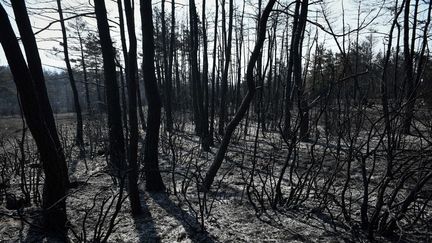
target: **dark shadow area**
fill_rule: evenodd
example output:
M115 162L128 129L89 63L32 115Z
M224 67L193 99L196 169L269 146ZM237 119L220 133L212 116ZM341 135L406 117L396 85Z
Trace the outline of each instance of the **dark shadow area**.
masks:
M29 243L47 242L54 243L67 242L67 231L66 234L62 232L49 232L45 231L42 227L42 218L39 214L38 216L35 216L33 220L29 221L25 220L25 221L26 222L22 221L22 226L20 232L20 242ZM24 226L26 223L30 227L25 235L21 232L24 230ZM23 215L23 217L28 217ZM2 243L1 239L0 240Z
M133 217L135 228L137 230L139 242L146 242L150 243L157 242L161 242L161 239L156 230L155 223L152 217L147 204L146 203L143 197L144 193L140 193L141 200L142 212L140 215Z
M29 243L38 242L43 242L43 241L46 237L45 238L45 233L38 227L37 227L33 224L32 224L28 230L27 234L24 236L20 234L20 241L23 242ZM34 223L36 222L32 222Z
M178 206L169 198L168 194L164 193L149 193L149 196L162 208L169 214L173 216L178 222L180 222L186 231L188 238L193 242L204 242L211 243L215 242L213 237L206 231L201 231L200 226L196 221L194 217L184 210Z

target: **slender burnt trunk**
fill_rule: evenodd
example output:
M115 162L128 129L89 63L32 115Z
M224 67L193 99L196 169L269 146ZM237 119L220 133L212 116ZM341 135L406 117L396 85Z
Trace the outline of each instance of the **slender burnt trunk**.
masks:
M171 0L171 26L170 35L169 58L168 63L169 67L170 81L167 88L166 87L167 92L167 96L171 98L166 102L169 103L169 109L171 109L170 114L172 117L172 100L176 100L177 96L173 97L172 98L173 94L172 88L173 84L172 85L173 79L173 73L174 57L176 54L176 40L175 25L176 27L175 20L176 22L175 13L175 0ZM171 129L173 125L173 120L171 116Z
M70 83L73 95L74 103L74 107L76 114L77 118L76 135L76 142L78 146L82 149L84 144L83 137L83 125L81 109L79 101L79 96L72 68L70 62L68 47L68 43L65 24L62 7L61 4L61 0L57 0L57 4L60 21L63 41L62 45L67 69Z
M199 43L198 30L198 19L196 11L195 1L189 0L189 51L190 75L190 80L191 78L190 87L192 95L192 101L195 127L195 131L197 135L201 136L202 130L201 115L202 117L201 106L201 93L199 72L198 55L198 48Z
M243 4L241 17L240 22L240 26L237 32L236 33L236 43L237 63L237 82L236 95L235 100L236 108L237 110L239 106L241 101L241 76L242 68L241 70L242 64L241 65L242 60L242 56L243 40L244 40L243 35L243 23L244 19L245 7L246 4Z
M302 67L301 69L302 61L302 42L304 34L306 24L308 9L309 0L303 0L301 3L301 7L297 29L295 33L296 36L295 49L293 53L294 57L293 68L293 72L295 84L297 91L297 99L299 111L300 121L300 133L299 135L301 140L307 140L309 137L309 109L307 101L307 95L305 89L305 84L302 78Z
M226 119L227 121L227 102L228 80L228 74L230 65L231 53L232 39L233 17L233 0L229 0L229 11L228 36L225 45L225 59L223 72L221 82L221 98L219 114L219 122L218 132L221 136L224 134ZM223 4L223 12L225 12L225 4ZM225 22L224 19L223 17L223 22Z
M210 147L212 138L209 134L209 120L208 122L209 116L208 111L209 105L209 101L208 78L208 62L207 33L206 14L205 16L206 8L206 3L207 2L203 1L202 6L202 23L203 45L203 65L202 78L202 82L204 93L204 99L202 103L203 108L202 109L201 124L202 122L202 132L201 136L202 142L202 146L205 151L210 151Z
M126 39L126 35L123 11L122 2L123 1L119 0L117 4L119 15L120 38L121 42L122 51L124 62L124 69L120 63L116 60L118 67L119 65L120 79L120 95L122 114L123 125L126 136L125 137L126 150L126 154L128 154L127 148L129 137L128 138L129 133L128 120L128 107L126 99L127 88L125 82L124 74L128 71L128 61L129 63L128 57Z
M168 92L169 90L169 96L173 95L172 89L173 73L174 57L176 54L176 46L175 41L176 43L175 22L176 21L175 14L175 0L171 0L171 19L170 42L169 59L168 63L169 67L170 77L170 85L167 90ZM169 102L170 104L170 109L172 109L172 100L174 100L178 97L171 97ZM173 123L172 118L171 119L171 123Z
M110 34L105 4L105 0L97 0L95 3L95 10L102 52L103 60L105 83L105 94L107 102L108 127L110 159L110 165L116 176L120 176L120 172L124 172L125 167L125 151L124 140L121 117L121 112L117 79L115 61L115 56Z
M208 116L205 116L205 112L203 96L203 91L205 92L205 86L203 90L203 89L199 73L198 54L199 42L198 31L198 18L196 10L195 1L193 0L189 0L190 20L190 49L190 59L192 71L192 80L194 100L194 105L197 109L197 115L195 120L197 129L196 129L201 139L202 145L204 151L209 151L208 126ZM204 70L203 77L203 83L207 83L207 71ZM208 62L205 56L203 68L208 70ZM205 42L205 50L207 45ZM203 54L206 55L206 52Z
M211 95L210 116L210 126L209 135L210 145L214 145L213 137L214 133L214 129L215 109L215 89L216 89L215 85L215 81L217 69L216 70L217 52L217 46L218 24L218 9L219 7L218 0L215 0L215 18L214 25L213 56L212 54L213 61L212 68L211 89Z
M161 20L162 29L161 27L162 39L162 44L163 60L165 75L164 90L165 94L165 98L164 109L166 116L166 130L171 132L173 128L172 107L171 95L172 93L172 55L173 57L172 51L173 51L172 47L168 48L166 41L166 35L165 12L165 0L161 0L161 10L162 8L161 14L162 22ZM171 33L171 45L173 45L173 39L174 33ZM169 62L168 60L169 57Z
M152 0L141 0L140 5L143 45L143 62L142 66L146 96L148 101L147 133L146 135L144 149L144 167L146 179L146 187L147 191L165 191L165 186L159 171L158 152L159 133L161 114L161 100L155 75L154 60L154 45L153 32L152 9Z
M283 135L287 137L287 136L291 134L291 120L292 98L292 78L293 70L294 56L293 54L296 50L296 35L294 34L297 28L299 19L300 6L300 2L297 0L295 7L293 19L293 33L291 36L291 42L289 50L289 55L287 71L287 78L285 86L285 96L284 111L285 109L284 116L284 126Z
M132 214L137 216L141 211L141 207L138 188L137 184L139 167L137 162L138 150L138 136L139 138L138 129L137 104L137 80L136 76L137 72L137 41L135 32L134 13L132 8L132 4L130 0L125 0L125 10L129 39L128 66L126 72L126 76L128 88L129 108L128 112L129 114L129 128L130 132L129 135L128 158L129 165L128 184L129 195L131 206Z
M411 1L407 0L405 3L404 19L404 23L403 27L404 29L404 36L403 40L404 50L405 75L405 82L407 86L407 90L406 95L407 104L405 110L405 115L403 123L403 128L405 133L409 135L412 121L414 115L415 97L416 92L415 91L416 88L414 84L413 69L413 53L410 49L410 44L409 40L410 34L410 22L409 18L411 13L410 12L410 7ZM415 38L413 38L411 44L412 49L414 45ZM415 33L415 27L414 25L412 31L414 37ZM416 0L416 10L417 12L418 0ZM414 18L416 21L417 16L415 14ZM415 25L415 20L413 24Z
M258 31L258 37L253 51L247 67L246 78L247 83L248 87L248 91L241 104L238 110L231 121L228 124L220 146L216 154L211 166L207 172L202 185L201 190L205 191L209 190L220 167L226 154L231 137L236 128L246 113L252 100L256 90L255 83L253 75L254 69L264 43L266 31L266 24L273 6L276 0L270 0L264 10L260 20Z

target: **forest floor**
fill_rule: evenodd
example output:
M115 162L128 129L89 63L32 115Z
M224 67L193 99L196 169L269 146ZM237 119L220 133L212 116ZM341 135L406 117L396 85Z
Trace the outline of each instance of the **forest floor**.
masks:
M212 148L212 152L202 152L199 145L199 140L193 133L190 125L186 125L182 132L177 132L171 136L162 133L160 151L160 167L165 184L168 189L168 193L148 193L140 179L141 203L145 213L136 217L131 217L128 198L123 202L117 220L120 220L107 242L368 242L364 233L343 223L342 217L336 208L317 209L316 205L307 202L295 208L273 210L269 207L257 211L248 199L247 186L253 157L257 158L257 170L276 170L274 174L278 174L287 152L276 134L266 134L266 138L260 137L257 144L256 156L252 156L254 152L254 128L245 139L233 139L227 156L215 182L212 192L205 194L197 190L197 184L201 181L217 150L217 146ZM114 184L106 169L106 154L101 148L104 144L99 144L92 154L84 159L77 159L78 152L76 147L71 148L68 158L71 182L76 182L76 187L69 190L67 200L67 212L71 227L69 237L72 242L76 242L86 234L86 240L93 238L96 227L101 224L101 234L105 231L114 210L119 189ZM39 206L33 206L16 210L6 210L3 198L0 199L0 242L52 242L53 238L46 238L38 227ZM0 119L0 127L4 137L20 134L20 118L15 118ZM398 239L377 237L378 242L390 242L394 241L409 242L418 242L418 238L409 236ZM307 151L311 149L309 143L300 144L300 156L304 153L304 164L308 163ZM60 126L66 126L73 130L69 116L57 117ZM12 180L8 193L19 193L19 181ZM268 168L269 161L275 161L276 166ZM205 211L204 200L210 213L199 213ZM107 216L105 220L101 221L105 212ZM261 182L268 180L272 179L261 178ZM176 173L172 175L173 165ZM290 189L286 184L284 190Z

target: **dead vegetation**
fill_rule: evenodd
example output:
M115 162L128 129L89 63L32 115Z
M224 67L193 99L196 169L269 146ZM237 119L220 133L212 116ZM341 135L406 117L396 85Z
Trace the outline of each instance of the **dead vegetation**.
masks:
M185 119L174 126L184 129L162 134L159 152L161 159L160 168L168 193L144 193L145 176L142 172L140 178L141 202L144 206L144 214L130 218L127 194L121 182L116 184L107 169L106 139L98 119L88 120L85 125L86 156L79 159L79 150L73 143L73 122L65 118L59 126L59 132L69 166L71 185L67 195L69 226L69 236L70 241L89 242L122 241L126 242L165 241L264 241L310 241L317 242L340 241L366 241L371 227L376 240L385 241L401 240L414 242L431 240L432 205L430 201L432 197L431 168L430 129L426 124L418 123L417 129L421 134L408 136L394 133L392 138L395 144L391 149L392 158L388 157L387 139L379 128L381 118L375 112L368 112L367 121L361 131L350 131L326 132L325 125L318 121L314 138L305 142L282 138L278 131L262 131L258 124L249 122L248 135L241 131L235 135L224 163L211 190L206 192L200 190L205 173L215 153L215 149L205 152L201 150L199 139L193 135L193 127ZM1 159L1 219L2 223L1 238L16 241L26 241L44 238L42 231L38 231L38 218L43 176L32 139L21 130L13 136L3 136ZM392 164L392 173L388 175L389 158Z

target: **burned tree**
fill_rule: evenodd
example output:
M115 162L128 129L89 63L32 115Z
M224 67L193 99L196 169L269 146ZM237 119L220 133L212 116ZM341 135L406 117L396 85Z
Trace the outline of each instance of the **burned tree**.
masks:
M115 55L111 39L106 9L104 0L95 0L95 10L102 52L103 60L105 83L105 92L107 103L109 146L110 166L115 176L120 176L121 172L124 172L125 167L125 153L124 138L121 117L121 111L119 98L119 94L116 71L115 59Z
M267 5L262 14L259 25L258 34L258 38L252 53L247 67L246 78L247 83L248 87L248 91L234 117L228 124L220 146L214 158L213 162L211 166L207 172L201 188L204 192L209 190L220 167L221 166L229 145L231 137L236 128L244 116L254 96L256 90L254 78L254 69L264 43L268 18L275 2L275 0L270 0Z
M162 28L161 32L162 36L162 42L163 62L165 74L164 85L164 108L166 119L166 130L171 132L173 128L172 105L172 96L171 98L172 90L172 73L173 51L174 40L172 39L175 38L173 30L172 31L170 39L171 39L170 44L171 42L169 49L166 42L166 33L165 8L165 0L161 0L161 17L162 21L161 22ZM173 10L172 10L174 15L174 8ZM171 4L174 6L174 3Z
M159 133L161 114L161 100L156 80L154 64L154 46L153 31L152 8L151 1L140 0L140 5L141 19L143 42L143 61L142 66L144 81L146 95L148 102L147 132L145 140L144 151L144 167L146 179L146 189L149 191L164 191L165 187L159 169L158 153Z
M17 23L25 51L26 59L27 57L28 68L32 76L33 81L35 85L36 91L40 104L40 108L46 124L55 143L60 156L64 156L59 137L57 132L56 125L48 95L45 82L45 78L43 72L42 65L37 45L31 25L24 0L20 0L18 1L13 1L12 5L16 18L21 19ZM69 185L68 169L64 158L63 157L61 165L65 185Z
M129 189L132 214L136 214L140 213L141 209L138 186L137 187L138 173L138 164L137 160L138 152L138 135L139 137L138 129L137 106L137 89L138 85L136 76L137 70L137 43L135 31L134 13L133 12L131 0L125 0L125 10L128 30L129 38L129 47L126 76L128 87L128 98L129 104L128 108L129 116L129 134L128 157L129 168L128 181L128 189Z
M207 88L207 71L205 70L203 74L203 82L201 82L199 69L198 64L198 56L197 54L199 46L198 27L198 18L196 10L195 1L193 0L189 0L190 22L190 55L192 83L193 91L193 100L195 112L195 120L196 132L200 135L202 147L204 151L209 151L210 147L208 125L208 114L205 105L203 94ZM207 56L206 49L207 43L205 43L204 64L204 69L208 68Z
M57 4L61 27L63 41L61 44L63 48L64 55L70 83L72 89L74 102L74 106L77 118L76 135L76 142L82 151L82 148L84 143L83 138L83 125L81 109L78 92L69 56L68 42L66 32L65 21L63 16L63 12L61 4L61 0L57 0ZM80 152L83 153L83 151Z
M48 125L50 121L45 118L53 115L50 113L43 113L48 111L42 109L43 104L38 98L42 95L37 92L44 89L43 83L36 83L33 78L24 58L6 12L2 5L0 5L0 30L2 33L0 36L0 42L4 50L15 82L25 119L36 143L40 156L41 163L45 174L45 180L43 193L44 225L48 231L61 232L65 233L67 220L66 209L66 187L64 170L66 162L62 151L54 139L55 135ZM21 13L26 12L24 2L15 5L15 9ZM34 37L32 43L27 47L35 47L34 35L28 35L26 41ZM29 28L27 20L24 24ZM42 72L40 69L35 71Z
M223 1L222 6L222 26L223 30L222 31L225 35L224 41L225 47L225 52L224 67L222 75L221 84L221 98L219 112L219 124L218 131L219 135L223 135L225 132L225 125L227 118L227 102L228 80L228 75L231 57L232 36L233 22L233 0L229 0L229 13L228 32L226 32L225 17L225 1ZM226 37L226 33L229 35Z

